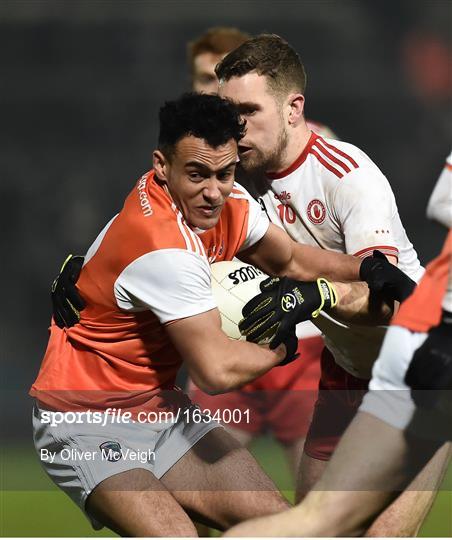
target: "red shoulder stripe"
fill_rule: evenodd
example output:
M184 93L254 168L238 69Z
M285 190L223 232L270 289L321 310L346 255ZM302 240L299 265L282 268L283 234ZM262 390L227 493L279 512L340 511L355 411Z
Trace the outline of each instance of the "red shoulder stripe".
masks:
M344 174L335 168L316 152L317 151L311 148L310 153L314 155L323 166L329 170L339 178L343 178Z
M342 161L332 154L325 148L321 145L319 140L317 140L314 144L314 146L333 162L344 169L347 173L351 171L351 170L348 166L344 161Z
M354 168L359 168L359 166L355 160L350 156L344 152L340 150L334 146L328 143L321 137L319 137L323 144L331 150L335 152L339 155L348 160Z

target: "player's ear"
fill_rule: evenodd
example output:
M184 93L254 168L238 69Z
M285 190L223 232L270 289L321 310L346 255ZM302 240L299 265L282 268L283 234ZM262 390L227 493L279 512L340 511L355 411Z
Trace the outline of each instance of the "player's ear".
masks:
M166 181L167 179L167 175L168 161L164 155L160 150L156 149L153 153L153 168L155 172L157 177L161 180Z
M288 119L289 125L297 126L303 117L305 99L302 94L291 94L288 99L289 113Z

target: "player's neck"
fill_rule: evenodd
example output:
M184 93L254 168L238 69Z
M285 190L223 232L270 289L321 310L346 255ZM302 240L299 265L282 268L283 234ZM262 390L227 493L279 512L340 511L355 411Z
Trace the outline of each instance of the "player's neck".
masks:
M289 134L287 146L278 168L279 170L273 172L279 173L286 170L291 167L303 152L310 139L312 133L304 121L300 126L291 130Z

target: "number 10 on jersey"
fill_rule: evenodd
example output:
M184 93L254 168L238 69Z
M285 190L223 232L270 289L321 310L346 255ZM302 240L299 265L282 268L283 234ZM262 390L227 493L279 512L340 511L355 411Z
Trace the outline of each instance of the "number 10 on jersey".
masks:
M295 212L290 206L282 204L280 204L277 206L279 213L279 217L281 221L289 224L293 224L296 220L296 216Z

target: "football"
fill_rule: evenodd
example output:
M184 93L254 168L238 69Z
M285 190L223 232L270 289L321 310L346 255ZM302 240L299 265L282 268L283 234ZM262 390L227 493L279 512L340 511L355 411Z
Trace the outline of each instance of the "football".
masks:
M231 339L240 340L246 340L239 332L238 324L242 318L242 309L246 303L260 292L259 284L269 276L255 267L237 260L233 261L228 261L218 262L211 265L211 281L213 294L218 306L221 315L222 329ZM266 338L265 343L269 342Z

